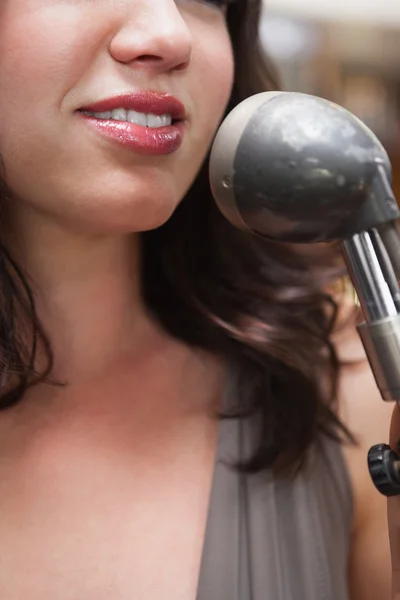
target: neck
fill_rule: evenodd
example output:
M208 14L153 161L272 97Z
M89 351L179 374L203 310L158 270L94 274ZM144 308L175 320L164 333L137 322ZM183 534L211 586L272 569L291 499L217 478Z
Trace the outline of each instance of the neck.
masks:
M54 375L58 378L77 381L94 375L137 348L143 348L144 340L148 341L152 327L140 294L140 241L137 235L91 236L79 235L61 230L43 219L30 219L29 226L25 227L20 223L18 239L11 240L10 244L13 255L32 283L38 316L50 340L55 356Z

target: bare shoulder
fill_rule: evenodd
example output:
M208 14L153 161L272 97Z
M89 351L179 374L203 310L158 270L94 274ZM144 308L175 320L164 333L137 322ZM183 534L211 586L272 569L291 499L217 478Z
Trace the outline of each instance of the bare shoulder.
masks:
M355 327L339 333L336 337L336 346L340 359L345 363L342 369L340 384L340 401L339 408L341 417L351 429L357 438L360 445L370 445L388 440L391 416L395 405L383 401L378 390L362 345Z
M343 366L340 384L339 410L341 418L356 438L358 445L345 447L345 454L352 483L354 498L354 524L350 565L351 600L372 600L378 597L382 600L391 600L390 586L391 572L388 535L386 499L376 491L371 481L367 466L367 453L372 445L388 441L393 405L383 401L377 388L355 326L346 330L336 336L336 345L340 358L350 364Z

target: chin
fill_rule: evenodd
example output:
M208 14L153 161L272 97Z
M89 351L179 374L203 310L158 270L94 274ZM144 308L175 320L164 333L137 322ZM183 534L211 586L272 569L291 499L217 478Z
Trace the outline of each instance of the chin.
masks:
M41 218L44 216L47 222L56 224L57 228L68 230L76 233L103 235L143 232L158 228L168 221L185 195L191 183L187 174L185 179L176 175L172 176L168 173L158 173L153 170L152 174L146 173L146 177L135 176L121 177L109 172L106 177L73 179L72 177L56 178L48 186L40 185L36 190L28 189L19 189L18 185L11 187L15 198L25 198L24 206L29 207L32 218L35 213ZM19 205L17 200L15 206Z
M180 197L168 196L164 194L149 198L141 196L140 200L136 197L97 197L96 202L91 201L72 207L67 211L57 215L59 223L80 233L101 235L139 233L155 229L163 225L170 219L180 202Z

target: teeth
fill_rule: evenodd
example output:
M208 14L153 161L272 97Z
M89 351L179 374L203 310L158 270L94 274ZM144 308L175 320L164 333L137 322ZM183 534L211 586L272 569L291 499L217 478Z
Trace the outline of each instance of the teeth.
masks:
M96 113L96 117L100 119L110 119L112 116L112 112L110 111L106 112L104 112ZM93 114L95 113L90 113Z
M128 112L127 119L129 122L134 123L138 125L146 127L147 125L147 118L146 114L137 112L138 111L130 110Z
M161 117L163 121L163 126L170 126L172 123L172 116L170 115L162 115L162 117Z
M114 120L121 121L127 121L127 111L124 109L119 109L114 109L112 112L111 118Z
M164 127L167 123L165 119L169 117L166 115L159 116L151 114L147 114L147 123L148 127L155 128Z
M154 128L158 128L172 125L172 116L167 114L163 115L145 114L132 110L128 110L121 108L106 112L97 112L83 111L88 115L100 119L123 121L133 123L145 127Z

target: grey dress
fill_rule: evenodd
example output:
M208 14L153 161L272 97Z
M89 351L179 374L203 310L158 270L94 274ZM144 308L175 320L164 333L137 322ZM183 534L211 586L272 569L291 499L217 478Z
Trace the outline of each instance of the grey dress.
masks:
M277 480L267 474L248 476L240 474L230 467L230 463L250 450L250 440L254 438L248 424L237 420L221 422L219 441L199 583L197 600L349 600L347 581L349 545L352 520L352 497L350 484L341 448L335 441L325 440L315 447L308 467L293 481Z

